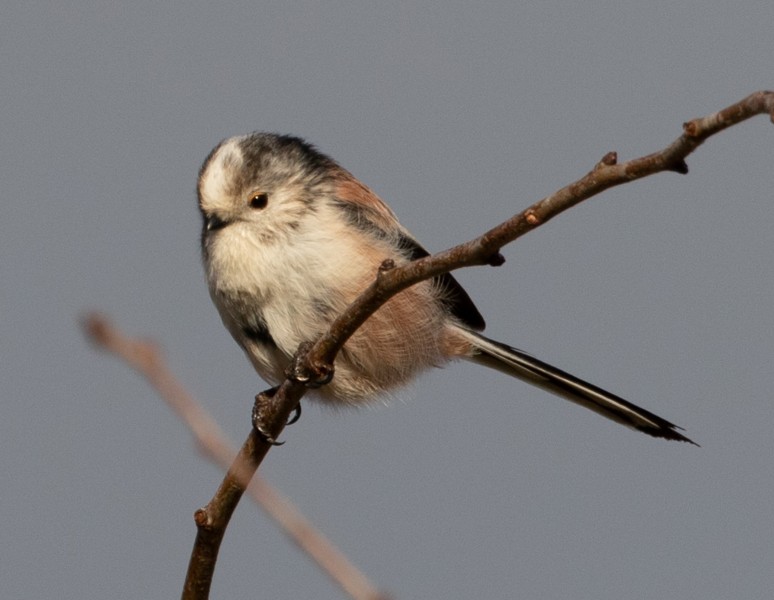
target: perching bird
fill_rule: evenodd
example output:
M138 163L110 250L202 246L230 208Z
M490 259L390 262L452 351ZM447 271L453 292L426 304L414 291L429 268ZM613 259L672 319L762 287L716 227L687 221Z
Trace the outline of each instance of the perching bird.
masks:
M265 133L255 133L226 139L213 149L200 169L197 198L203 218L202 253L210 294L227 329L246 353L258 373L273 386L283 382L286 369L300 344L318 339L341 312L372 282L382 262L391 258L397 266L428 255L382 200L344 168L299 138ZM691 442L672 423L623 399L545 363L521 351L481 335L486 323L463 288L448 273L400 292L374 313L346 343L335 361L335 374L331 382L312 392L321 400L341 405L358 405L381 397L415 378L422 371L459 358L504 372L588 408L612 420L656 437Z

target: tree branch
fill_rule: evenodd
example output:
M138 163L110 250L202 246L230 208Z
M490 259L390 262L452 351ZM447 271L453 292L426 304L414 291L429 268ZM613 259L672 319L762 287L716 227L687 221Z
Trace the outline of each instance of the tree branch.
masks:
M361 324L391 297L414 284L460 268L481 265L499 266L505 261L499 253L501 248L577 204L613 187L657 173L668 171L684 174L689 172L685 159L709 137L727 128L759 114L768 113L774 123L774 92L760 91L716 113L683 124L683 134L663 150L619 164L615 152L608 153L583 177L541 200L475 239L397 268L389 261L385 261L373 282L310 348L303 347L294 361L293 372L313 381L323 380L333 372L335 357L349 338ZM287 379L271 396L263 396L261 422L266 431L276 440L306 390L299 377ZM242 449L254 472L270 447L261 437L252 434ZM225 481L221 487L236 491L232 494L238 502L240 481ZM210 545L213 555L207 559L208 568L213 568L218 545ZM212 514L209 518L215 521L223 520L225 516ZM192 595L185 598L200 598L206 595Z
M684 123L682 134L663 150L619 164L616 152L609 152L583 177L546 197L475 239L397 268L390 260L384 262L372 284L332 323L327 332L309 348L301 348L294 361L293 372L302 374L309 381L324 381L333 373L335 357L352 334L377 310L393 296L416 283L465 267L486 265L499 266L505 261L498 251L504 246L581 202L613 187L662 172L688 173L685 159L709 137L758 114L768 114L774 123L774 91L759 91L716 113ZM263 426L276 439L283 429L288 418L306 391L302 384L289 378L285 380L267 404Z
M608 153L583 177L543 199L477 238L444 251L412 262L399 268L384 267L373 282L341 316L336 319L325 335L316 342L306 356L307 368L313 372L332 368L334 359L347 340L367 318L395 294L419 282L460 268L481 265L499 266L505 260L498 254L501 248L581 202L613 187L665 171L671 171L686 174L688 169L685 159L709 137L729 127L759 114L768 113L774 123L774 91L760 91L714 114L684 123L683 134L663 150L618 165L616 152Z
M396 294L414 284L460 268L479 265L500 266L504 261L498 250L579 203L613 187L658 173L669 171L686 174L688 169L685 159L709 137L729 127L759 114L768 114L774 123L774 91L759 91L716 113L683 124L683 133L663 150L619 164L616 152L609 152L585 176L537 202L525 210L473 240L397 268L389 261L385 261L372 284L333 323L328 330L308 351L304 350L296 358L295 370L307 373L310 380L321 380L333 373L335 357L349 338L369 316ZM288 418L306 390L297 382L286 379L271 400L269 413L273 418L264 420L263 424L276 440Z

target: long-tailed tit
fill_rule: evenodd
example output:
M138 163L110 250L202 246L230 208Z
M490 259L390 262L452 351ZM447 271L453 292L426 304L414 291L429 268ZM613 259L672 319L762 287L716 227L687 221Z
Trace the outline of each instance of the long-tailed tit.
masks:
M200 170L198 185L199 206L203 216L202 253L210 294L227 329L246 353L258 373L273 385L279 384L300 343L316 340L339 314L371 283L383 261L391 258L397 266L429 254L398 221L391 209L352 174L299 138L265 133L254 133L224 140L210 153ZM612 420L656 437L690 441L670 422L522 352L479 334L486 324L465 290L448 274L401 291L371 316L347 342L335 361L335 375L330 383L314 391L318 399L341 405L357 405L379 397L413 379L420 371L462 358L504 372L588 408Z

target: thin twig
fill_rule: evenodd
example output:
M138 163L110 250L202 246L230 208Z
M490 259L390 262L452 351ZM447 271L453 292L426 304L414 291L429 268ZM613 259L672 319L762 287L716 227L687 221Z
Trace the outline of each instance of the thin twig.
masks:
M753 116L767 112L774 122L774 92L763 91L752 94L743 100L714 114L685 123L682 135L661 151L619 164L615 152L607 153L589 173L475 239L447 250L397 268L389 261L385 261L375 280L342 315L337 318L325 334L310 349L298 355L295 369L310 374L313 381L333 372L334 359L344 344L363 322L394 295L416 283L460 268L479 265L498 266L505 261L499 253L501 248L580 202L613 187L660 172L670 171L685 174L688 170L685 159L710 136ZM263 426L275 438L281 433L287 419L305 392L305 387L287 379L272 397ZM269 447L264 444L251 458L257 467ZM212 568L218 547L213 547Z
M670 171L686 174L688 169L685 159L709 137L729 127L759 114L769 114L774 123L774 91L760 91L710 116L692 120L683 125L684 133L662 151L618 164L616 152L608 153L583 177L543 199L477 238L444 251L412 262L398 268L383 268L375 280L331 326L306 355L306 367L311 372L326 372L333 368L334 359L344 344L366 319L395 294L419 282L460 268L481 265L499 266L505 260L498 254L501 248L577 204L613 187L658 173Z
M194 513L198 531L182 598L207 598L218 550L229 519L246 487L249 496L270 515L292 541L308 554L312 560L352 598L358 600L384 600L388 597L379 591L336 547L303 516L290 500L259 476L253 476L258 464L255 460L261 440L255 435L250 435L238 455L214 419L185 389L170 370L154 342L131 339L123 333L104 316L92 312L83 319L82 324L86 337L101 349L113 353L146 378L164 400L191 430L199 450L208 458L228 472L218 491L208 505Z
M308 349L300 349L294 364L295 370L311 380L323 380L334 371L334 359L344 344L366 319L397 293L419 282L465 267L481 265L499 266L505 261L499 252L501 248L577 204L613 187L661 172L688 173L685 159L709 137L729 127L759 114L769 114L774 123L774 91L760 91L718 112L683 124L683 134L663 150L619 164L616 152L609 152L583 177L541 200L475 239L439 253L396 267L389 261L385 261L371 285L332 323L327 332ZM276 439L284 427L287 418L298 404L305 391L299 383L286 379L273 396L263 426Z
M685 159L710 136L758 114L769 114L774 123L774 91L760 91L710 116L691 120L683 125L683 134L663 150L618 165L616 152L609 152L583 177L543 199L477 238L444 251L412 262L397 268L386 260L374 281L332 324L326 333L307 351L296 357L296 367L307 373L313 381L333 372L335 357L344 344L366 319L394 295L416 283L464 267L482 265L498 266L504 262L500 248L545 223L562 212L612 187L661 172L687 173L688 169ZM272 398L274 405L270 413L276 417L263 422L275 439L283 429L287 417L299 402L305 391L299 384L287 379Z

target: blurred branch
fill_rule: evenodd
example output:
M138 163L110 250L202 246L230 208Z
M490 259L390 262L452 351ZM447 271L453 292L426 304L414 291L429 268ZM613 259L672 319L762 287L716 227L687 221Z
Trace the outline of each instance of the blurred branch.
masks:
M216 422L194 399L170 371L157 345L150 341L132 339L123 333L105 317L92 312L83 319L82 326L86 337L99 348L117 356L147 379L163 399L191 430L200 452L219 466L227 470L227 474L213 498L206 506L196 511L197 536L190 562L183 595L184 599L204 598L208 596L218 550L230 518L244 491L269 514L287 535L352 598L359 600L386 600L385 596L320 532L307 520L290 501L259 476L253 476L268 447L254 431L237 454Z

